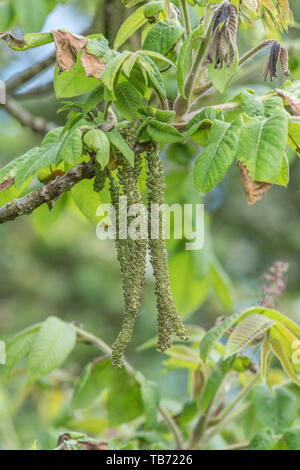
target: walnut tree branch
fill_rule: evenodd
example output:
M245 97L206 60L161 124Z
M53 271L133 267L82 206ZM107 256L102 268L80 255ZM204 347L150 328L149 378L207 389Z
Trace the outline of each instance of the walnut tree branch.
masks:
M16 101L15 99L10 96L6 96L6 102L3 106L7 112L24 126L30 128L34 131L45 135L56 127L56 124L47 121L41 117L38 117L33 115Z
M22 198L16 199L0 208L0 224L2 224L13 220L22 215L28 215L43 204L54 200L64 193L70 190L79 182L84 179L91 179L95 174L94 166L91 160L89 163L83 162L73 168L66 174L57 178L35 191L30 193Z
M6 204L0 208L0 224L3 224L24 215L29 215L36 209L45 203L55 200L64 193L72 189L76 184L85 179L92 179L95 175L93 160L88 161L90 162L83 162L77 165L64 175L57 178L35 191L30 193L22 198L16 199ZM135 154L138 155L146 151L152 143L146 143L141 144L137 143L134 149Z

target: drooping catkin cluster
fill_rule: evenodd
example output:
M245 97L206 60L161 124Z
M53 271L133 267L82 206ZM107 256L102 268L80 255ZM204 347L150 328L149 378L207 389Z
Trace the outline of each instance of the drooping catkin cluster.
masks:
M236 6L228 1L223 1L216 11L216 15L213 27L213 36L211 45L207 59L209 63L213 63L215 60L215 68L220 69L222 68L224 64L228 67L233 66L235 59L236 44L238 25L238 12Z
M133 333L136 317L141 305L145 280L147 248L148 246L155 279L155 291L157 300L158 318L158 347L163 353L171 346L173 333L183 340L188 339L183 325L176 309L171 293L168 269L167 253L163 235L163 214L161 210L155 212L159 220L153 220L152 205L161 206L164 202L164 181L162 167L157 144L152 144L146 152L147 168L148 201L150 220L140 224L139 237L133 237L127 231L132 222L136 222L136 214L129 211L136 204L142 204L141 195L138 188L138 182L142 167L142 157L136 154L133 167L122 154L118 152L117 157L117 169L115 175L107 169L104 176L100 168L96 168L95 191L104 186L105 176L109 176L111 201L115 211L115 229L117 257L120 265L123 286L124 306L124 318L121 330L112 347L112 361L114 365L122 366L124 353ZM131 149L135 147L137 140L137 135L140 124L139 120L135 120L120 131ZM126 233L122 233L121 217L126 217ZM152 226L153 222L159 229L156 237L152 237ZM140 218L144 215L137 208Z
M171 333L175 333L180 339L187 340L186 332L176 308L171 292L169 278L167 252L163 235L163 214L159 210L156 216L160 219L156 222L153 217L149 226L149 246L150 254L155 280L155 291L157 300L158 320L158 347L163 352L167 350L172 344ZM165 187L162 168L162 163L159 157L159 153L157 145L153 144L152 148L146 154L148 169L148 176L147 180L148 192L148 205L149 213L152 213L152 205L162 205L164 202L164 189ZM158 239L152 238L151 228L153 221L159 228Z
M123 355L126 347L131 338L135 323L136 316L140 308L141 304L145 277L147 244L146 236L140 238L135 240L125 234L120 233L120 210L124 213L120 207L120 196L126 196L128 208L135 204L141 204L141 196L137 186L139 176L141 169L141 156L135 156L134 168L132 167L122 154L118 154L118 160L117 181L109 172L111 200L116 212L116 246L118 259L120 266L123 284L124 304L124 321L120 332L112 348L112 363L121 367L123 360ZM133 148L136 142L136 137L138 126L138 122L134 121L124 131L124 136L128 145ZM134 217L127 214L127 226L128 228Z
M282 73L287 76L291 75L290 74L289 67L288 61L289 63L288 50L276 40L274 40L271 47L270 53L265 62L264 67L263 74L265 82L269 74L271 82L273 78L278 77L278 70L277 72L279 62L280 62Z

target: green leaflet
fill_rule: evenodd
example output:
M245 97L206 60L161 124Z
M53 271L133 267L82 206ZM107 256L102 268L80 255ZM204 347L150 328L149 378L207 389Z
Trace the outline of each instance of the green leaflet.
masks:
M182 97L186 99L184 88L184 85L187 74L191 65L192 59L192 51L195 44L198 41L203 37L205 32L204 27L201 23L195 30L190 33L188 37L184 42L180 50L177 66L177 81L180 93L181 93Z
M270 96L270 98L263 100L263 104L264 112L265 117L271 117L275 115L284 111L283 101L280 97L276 96Z
M239 94L237 98L240 100L241 104L241 108L242 112L247 114L248 116L253 117L260 116L264 115L264 110L263 103L259 97L251 90L245 90Z
M117 129L114 129L106 134L112 144L116 147L129 162L133 167L134 163L134 153L128 145Z
M138 92L136 91L135 87L131 85L131 83L125 81L118 84L115 91L115 95L117 99L114 104L119 112L126 120L131 121L134 119L137 114L138 110L142 103L142 99Z
M252 180L274 184L280 173L282 165L282 160L284 156L287 139L287 118L286 113L282 112L265 119L254 119L246 122L241 132L238 150L238 158L246 167Z
M53 37L52 33L31 33L25 34L23 40L17 39L9 32L6 33L0 33L0 38L6 41L8 46L12 49L18 51L24 51L33 48L37 47L53 42Z
M151 71L149 70L144 71L147 75L151 84L158 92L162 97L162 98L166 98L166 91L164 82L161 74L158 68L151 58L146 55L142 58L151 66Z
M148 429L150 430L154 429L157 425L157 417L160 398L160 393L158 385L154 382L148 380L143 376L139 373L137 377L139 383L141 387L141 396L145 414L146 418L146 424Z
M49 317L41 326L35 337L30 351L28 363L28 382L31 383L42 378L60 366L64 362L75 346L76 338L75 330L73 326L55 317Z
M226 345L224 357L225 359L233 355L238 353L254 340L266 331L270 329L274 325L274 321L272 321L266 317L262 315L257 314L248 315L244 320L239 323L231 334Z
M19 167L27 160L35 149L31 149L23 155L11 161L3 167L1 168L0 173L0 183L4 182L6 180L11 177L15 176Z
M287 187L287 186L289 182L289 163L288 158L286 153L285 151L282 161L282 163L280 172L275 182L275 184Z
M208 73L211 80L216 89L222 94L223 94L226 88L229 84L236 73L238 68L238 63L239 59L236 51L235 61L232 67L224 67L221 69L216 69L214 64L210 64L208 67Z
M13 170L15 174L15 184L18 189L29 179L41 170L52 164L59 165L63 160L71 166L73 166L78 163L82 154L82 136L79 128L75 127L65 134L62 134L62 128L57 128L47 134L44 139L40 147L34 148L18 159L19 161Z
M153 51L157 52L163 55L167 55L172 48L178 41L184 33L184 28L176 21L172 19L161 21L157 22L150 30L147 35L143 44L143 50Z
M232 362L232 358L225 360L220 360L216 365L212 371L206 383L201 397L200 404L200 409L202 414L204 415L215 396L224 379L226 375L229 371L231 367Z
M272 429L268 428L267 429L263 429L256 434L255 435L250 442L248 450L272 450L276 445L278 441L278 438Z
M86 114L90 112L103 100L104 88L99 86L99 87L92 91L89 95L84 103L83 109L83 113Z
M89 150L96 152L96 159L100 165L102 170L108 165L110 156L110 142L108 138L104 132L99 129L92 129L84 135L84 141Z
M83 152L82 135L80 128L74 128L62 137L60 147L57 153L56 164L57 165L63 161L64 161L70 166L75 166L79 162Z
M295 396L288 389L281 387L276 388L273 395L272 393L267 385L262 384L257 386L252 395L252 403L255 417L261 426L265 426L270 428L277 433L280 433L284 430L292 425L296 418L297 414L297 401Z
M71 410L84 409L92 405L94 402L100 395L104 389L110 385L112 372L111 362L110 359L106 359L95 364L89 363L87 365L83 370L73 394L73 396L70 405Z
M141 115L143 119L150 117L156 118L158 120L162 122L170 123L172 122L174 118L176 113L173 111L160 110L160 109L152 107L153 106L143 106L138 109L139 114Z
M149 50L140 50L136 52L140 55L138 56L148 56L166 63L167 64L171 66L175 66L175 64L169 59L158 52Z
M71 70L60 73L58 67L56 67L54 81L54 87L57 98L68 98L85 94L90 92L99 86L99 80L93 77L87 77L85 70L81 62L81 56L82 52L80 51L77 56L76 64L71 68Z
M156 142L160 144L166 144L171 143L180 142L183 138L179 131L170 124L161 122L156 120L151 120L147 130L151 138Z
M223 120L223 115L214 108L210 107L206 107L208 108L204 108L193 117L187 124L185 132L186 135L189 136L193 135L201 126L203 122L203 121L207 121L211 122L217 119L221 121Z
M114 43L114 49L118 49L121 45L125 43L129 37L130 37L142 26L147 23L148 20L144 13L146 6L149 10L145 13L152 16L164 8L164 1L152 1L140 7L130 16L123 22L119 30Z
M288 142L292 149L297 152L298 156L300 155L300 123L296 122L289 121L288 126Z
M227 318L221 323L215 326L206 333L200 344L200 357L205 363L210 353L214 348L220 339L227 331L230 328L235 324L237 320L245 315L247 311L241 311L243 312L238 312L232 315Z
M295 322L279 312L273 309L261 309L263 310L259 313L263 313L266 316L272 320L282 323L284 325L299 338L300 338L300 328Z
M132 53L128 51L124 51L123 53L119 54L110 61L105 67L102 74L101 79L102 81L109 91L113 100L116 100L116 97L114 93L114 90L119 72L124 62Z
M22 28L26 32L39 32L42 28L48 13L48 4L47 0L25 0L27 1L19 0L12 0L16 14L17 12L18 19L18 23Z
M6 351L6 372L9 374L18 362L24 358L30 351L33 342L36 335L42 325L38 324L24 330L18 334L7 344Z
M82 373L73 395L70 406L71 410L82 409L90 407L99 397L103 390L108 389L106 408L107 409L110 426L117 426L132 420L143 414L143 407L140 388L133 378L129 375L125 368L119 369L112 366L110 359L104 359L94 364L90 363L84 369Z
M200 355L201 359L205 362L209 355L216 345L221 337L236 323L241 321L249 315L254 314L266 315L269 318L273 319L272 316L273 312L278 313L271 309L267 309L263 307L251 307L251 308L235 313L228 317L221 323L215 326L207 332L200 344Z
M283 439L285 443L287 446L287 450L300 450L300 426L296 426L292 428L285 431L283 435Z
M76 205L85 218L94 224L97 225L101 219L100 220L100 216L97 216L97 211L99 207L102 202L101 199L100 194L94 191L93 180L83 180L74 186L70 192Z
M23 163L18 166L16 172L15 180L15 184L17 188L21 187L27 179L31 177L39 171L47 166L56 162L57 154L60 147L59 140L62 128L57 128L47 134L42 143L41 147L34 148L24 155L24 159Z
M194 172L194 182L196 187L201 193L205 194L211 190L222 180L230 166L233 162L238 144L240 132L242 125L241 121L237 120L231 123L215 120L212 125L206 148L200 155L195 163Z

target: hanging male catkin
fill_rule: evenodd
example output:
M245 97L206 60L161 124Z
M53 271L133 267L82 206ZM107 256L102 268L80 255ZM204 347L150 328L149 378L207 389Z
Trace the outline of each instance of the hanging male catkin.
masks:
M119 233L120 225L119 215L120 203L119 196L127 196L127 207L141 203L141 196L137 186L139 176L141 169L141 157L136 155L133 168L122 154L118 155L117 183L111 173L109 173L111 198L116 212L116 243L118 258L120 265L123 284L124 304L124 319L122 328L112 348L112 363L121 367L123 360L123 355L126 347L131 338L135 322L136 315L140 309L145 276L147 243L145 238L141 238L134 240L129 237L123 240ZM136 134L140 123L134 121L123 130L123 134L126 139L127 144L133 149L136 142ZM129 226L134 217L129 217L127 213L127 226Z
M155 280L155 291L157 300L158 320L158 347L163 352L167 350L172 344L172 340L171 336L173 332L180 338L184 340L188 340L185 329L178 314L174 301L171 294L168 269L167 252L163 235L163 215L160 210L158 213L158 221L159 233L157 239L153 239L151 235L151 225L149 222L149 244L150 254ZM148 195L149 215L151 212L153 204L161 206L164 202L164 190L165 186L162 169L162 163L159 157L158 145L153 144L151 149L146 154L148 169L147 184L149 192Z

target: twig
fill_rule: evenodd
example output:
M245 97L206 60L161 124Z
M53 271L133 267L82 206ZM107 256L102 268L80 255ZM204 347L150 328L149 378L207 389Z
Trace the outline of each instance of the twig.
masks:
M23 108L13 97L7 96L6 98L6 102L3 106L9 114L22 124L22 125L30 128L34 131L45 135L56 127L55 123L48 122L44 119L40 117L33 116L30 112Z
M187 5L186 0L181 0L181 3L184 16L186 32L187 37L191 32L191 26L189 14Z
M66 174L57 178L41 188L21 198L13 200L13 201L6 204L0 208L0 224L2 224L13 220L20 216L31 214L32 212L43 204L56 199L62 194L72 189L73 186L82 180L92 178L95 174L95 172L92 161L88 162L89 163L83 162L73 168Z
M184 443L182 439L180 431L175 421L164 408L161 404L159 407L159 411L161 415L164 419L174 438L175 444L177 450L184 450ZM94 345L103 352L109 356L111 356L112 352L111 348L102 340L94 335L75 325L75 329L78 335L79 339ZM130 364L126 361L124 361L124 366L129 373L133 378L137 384L137 385L141 385L138 379L136 372Z
M34 98L38 96L47 94L49 92L53 91L53 81L52 81L43 85L35 87L24 92L20 93L14 93L13 95L15 99L23 99Z
M37 75L51 66L54 65L56 58L56 53L54 53L45 59L29 67L25 70L7 80L6 84L6 88L8 93L16 90L29 81Z

